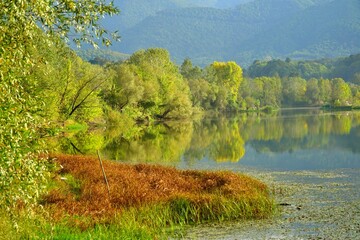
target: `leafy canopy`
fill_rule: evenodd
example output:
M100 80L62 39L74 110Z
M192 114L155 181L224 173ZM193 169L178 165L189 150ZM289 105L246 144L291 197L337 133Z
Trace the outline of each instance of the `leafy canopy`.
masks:
M44 163L36 159L36 149L40 149L38 145L45 122L40 115L44 104L37 94L36 90L38 82L36 77L31 77L34 67L43 60L41 56L32 55L33 49L45 44L50 46L55 43L48 37L53 36L66 40L72 38L78 45L82 41L98 46L94 38L101 38L105 45L110 45L109 33L99 25L98 20L104 16L118 13L118 9L110 2L103 0L1 0L0 5L0 145L0 203L1 207L10 207L19 202L32 203L40 194L47 171ZM111 34L116 40L117 34Z

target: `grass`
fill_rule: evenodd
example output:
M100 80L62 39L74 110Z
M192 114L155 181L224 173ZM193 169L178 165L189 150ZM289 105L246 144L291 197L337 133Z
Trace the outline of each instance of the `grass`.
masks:
M47 195L42 198L41 204L46 213L43 218L38 218L36 226L24 227L36 231L24 231L20 238L33 238L33 234L42 239L166 239L169 235L182 234L182 230L189 225L215 221L219 222L224 221L267 218L274 213L274 204L268 193L267 187L259 181L250 177L229 172L181 171L174 168L150 165L130 165L107 161L103 162L110 188L110 197L108 194L98 159L84 156L57 155L54 159L60 167L54 178L57 187L53 187Z

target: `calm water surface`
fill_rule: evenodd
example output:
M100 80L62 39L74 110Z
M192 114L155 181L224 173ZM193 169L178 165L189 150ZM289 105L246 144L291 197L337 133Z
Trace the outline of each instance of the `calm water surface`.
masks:
M272 115L242 114L226 118L206 118L202 120L191 122L173 122L151 126L140 130L137 136L129 137L120 134L112 139L102 148L102 152L107 158L125 162L162 164L175 166L180 168L203 169L231 169L252 168L272 170L329 170L343 168L360 168L360 112L339 112L331 113L318 110L298 110L294 111L286 110Z

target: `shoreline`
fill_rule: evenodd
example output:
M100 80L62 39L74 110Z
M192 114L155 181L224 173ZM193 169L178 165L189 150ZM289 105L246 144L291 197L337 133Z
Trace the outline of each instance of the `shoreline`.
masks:
M207 239L309 239L356 239L360 237L360 190L360 169L340 169L336 170L294 171L249 170L249 175L256 177L267 184L275 194L275 199L280 205L281 214L279 216L261 221L252 220L244 223L235 222L220 224L211 224L199 226L188 230L185 239L200 239L206 236Z

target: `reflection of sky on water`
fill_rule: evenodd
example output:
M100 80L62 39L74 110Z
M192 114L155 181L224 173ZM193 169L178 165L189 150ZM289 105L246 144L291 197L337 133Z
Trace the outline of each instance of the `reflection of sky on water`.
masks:
M227 162L219 163L206 157L196 162L188 163L183 160L177 167L184 168L209 169L216 169L241 170L241 167L274 170L283 170L287 171L298 170L330 170L346 168L360 168L360 143L358 142L358 138L352 138L352 134L347 135L334 136L330 136L329 143L320 147L306 148L303 149L300 147L294 150L287 150L283 151L278 148L274 147L274 142L270 141L255 141L246 143L245 148L245 156L237 162Z
M241 170L241 167L274 170L287 170L291 171L296 170L332 170L346 168L360 168L360 154L340 149L315 149L299 150L292 152L273 153L271 152L264 153L258 152L250 146L246 144L246 154L239 162L233 163L229 162L219 163L207 158L201 160L190 164L182 160L177 167L183 168L208 169L220 170L218 169L231 170Z
M317 170L326 169L349 168L360 168L360 155L353 152L335 148L329 149L314 149L298 150L293 152L273 153L262 153L256 152L252 147L248 146L246 147L247 153L239 163L241 165L253 167L264 168L275 170Z

